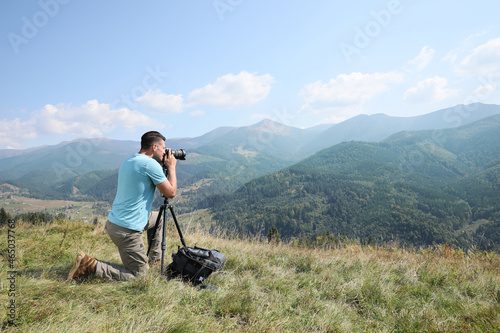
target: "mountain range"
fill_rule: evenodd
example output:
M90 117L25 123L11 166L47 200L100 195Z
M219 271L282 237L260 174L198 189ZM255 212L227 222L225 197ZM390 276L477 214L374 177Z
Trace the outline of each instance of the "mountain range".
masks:
M197 183L195 192L203 197L223 192L231 192L251 179L285 168L310 156L321 150L343 142L354 140L358 141L377 142L401 131L409 131L429 129L438 130L460 126L500 113L500 105L475 104L459 105L420 116L410 117L393 117L382 114L368 115L360 115L335 125L326 125L305 129L295 128L266 119L254 125L239 127L221 127L195 138L167 139L166 146L170 148L185 148L188 154L187 160L179 162L178 173L179 185L188 187ZM102 138L90 138L65 142L52 146L45 146L23 150L0 150L0 182L8 182L20 187L29 189L34 196L47 198L100 199L112 197L115 189L114 174L123 160L139 150L140 142L113 140Z
M377 142L383 140L393 134L402 131L410 131L427 130L432 129L437 130L462 126L493 115L499 114L499 106L476 103L467 105L459 105L423 115L411 117L394 117L383 114L367 115L359 115L329 128L316 138L313 145L319 148L318 150L329 147L344 141L356 141Z
M475 104L456 106L415 117L394 117L381 114L358 116L338 124L302 129L291 127L267 119L253 125L240 127L221 127L196 138L167 139L166 146L173 149L184 148L187 152L187 160L178 162L177 170L181 195L175 203L184 211L208 207L220 225L242 232L266 232L274 225L284 237L312 236L326 233L386 241L395 239L413 244L429 244L448 241L467 246L474 243L482 232L483 247L496 247L495 224L498 219L499 185L499 105ZM112 201L116 192L117 170L123 160L139 150L139 142L93 138L22 150L0 150L0 184L6 182L29 191L31 196L44 199L99 200Z

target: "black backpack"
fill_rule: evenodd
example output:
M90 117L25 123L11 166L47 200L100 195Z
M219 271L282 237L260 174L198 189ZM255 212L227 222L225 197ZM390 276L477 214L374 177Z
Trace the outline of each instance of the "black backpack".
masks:
M167 266L167 276L170 278L175 278L179 277L185 281L193 283L195 285L203 284L204 281L214 272L222 269L226 261L225 255L216 250L211 250L198 247L190 247L184 246L182 247L178 247L178 252L172 254L173 262Z

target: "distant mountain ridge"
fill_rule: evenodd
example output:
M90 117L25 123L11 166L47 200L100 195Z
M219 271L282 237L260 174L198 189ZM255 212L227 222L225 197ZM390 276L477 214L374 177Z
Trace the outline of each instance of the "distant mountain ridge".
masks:
M378 142L398 132L426 129L431 130L453 127L466 124L493 114L500 114L500 106L475 103L467 106L461 105L415 117L394 117L381 114L357 116L341 123L329 126L319 126L307 129L301 129L289 126L267 119L252 125L239 127L221 127L195 138L178 138L166 140L166 147L177 149L182 148L186 149L188 154L186 161L179 162L178 175L180 187L191 187L197 182L196 191L192 191L194 196L204 196L233 191L251 179L285 168L310 156L323 149L352 140L372 142ZM108 184L113 177L107 172L101 174L100 170L116 170L125 158L138 151L140 145L138 141L126 141L97 138L95 139L80 139L55 145L15 151L0 151L0 181L13 183L17 186L28 189L42 197L66 198L73 195L71 189L83 183L82 178L86 173L93 173L91 177L86 177L85 182L101 182L100 177L105 177ZM85 194L84 198L108 198L113 196L108 193L95 193L80 191ZM84 186L89 189L103 186ZM107 191L115 191L112 187Z
M235 127L219 127L205 134L198 137L192 138L174 138L166 140L166 147L174 149L192 149L203 145L211 141L216 138L225 134L235 129Z
M500 106L475 103L467 105L459 105L449 108L443 109L423 115L410 117L399 117L389 116L385 114L363 115L359 115L343 122L332 126L319 135L313 142L307 143L311 146L319 147L317 151L334 145L341 142L354 140L356 141L377 142L382 140L397 132L404 131L411 131L452 128L462 126L493 115L500 114Z

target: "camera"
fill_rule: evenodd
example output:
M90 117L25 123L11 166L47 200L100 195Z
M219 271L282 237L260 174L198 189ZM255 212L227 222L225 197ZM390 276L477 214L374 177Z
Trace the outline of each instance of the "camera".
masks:
M176 159L181 160L185 160L186 154L185 150L183 149L171 149L171 153ZM167 154L168 150L168 149L169 148L165 149L165 154Z

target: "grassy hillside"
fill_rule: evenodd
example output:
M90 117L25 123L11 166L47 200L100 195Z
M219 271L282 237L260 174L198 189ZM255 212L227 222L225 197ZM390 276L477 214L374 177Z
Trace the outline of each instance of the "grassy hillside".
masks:
M0 227L0 238L7 240L9 231L15 231L15 280L8 280L11 276L6 245L0 249L2 330L6 332L277 332L454 332L462 331L495 332L500 326L500 257L492 253L465 253L447 246L417 251L404 251L390 246L376 247L339 243L333 248L314 248L291 244L270 243L257 239L232 239L187 227L195 224L181 217L187 243L220 249L228 258L225 269L209 278L209 284L219 287L218 291L200 290L175 280L168 281L159 275L159 268L150 269L147 276L131 282L108 282L95 278L80 284L69 283L65 280L77 250L81 249L110 262L120 262L116 250L101 226L62 221L44 225L32 225L19 221L14 228ZM167 261L179 242L172 227L167 233ZM7 305L15 301L16 327L9 325ZM15 295L8 294L13 287Z

